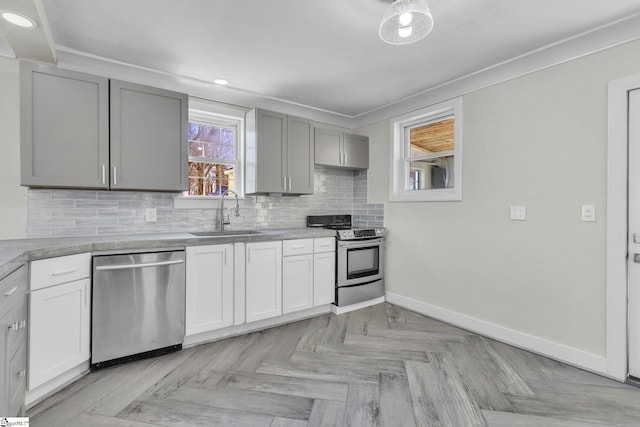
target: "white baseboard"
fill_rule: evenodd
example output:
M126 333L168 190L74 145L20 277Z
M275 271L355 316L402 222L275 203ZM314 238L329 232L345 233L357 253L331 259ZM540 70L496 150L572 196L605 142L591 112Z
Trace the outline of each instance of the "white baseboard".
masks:
M394 293L386 292L386 300L390 303L447 323L519 348L539 354L600 375L608 376L606 372L606 358L601 356L545 339L459 313Z
M183 348L187 348L219 340L253 332L313 317L331 312L331 305L327 304L315 308L304 310L254 322L245 323L207 332L186 336L183 343Z

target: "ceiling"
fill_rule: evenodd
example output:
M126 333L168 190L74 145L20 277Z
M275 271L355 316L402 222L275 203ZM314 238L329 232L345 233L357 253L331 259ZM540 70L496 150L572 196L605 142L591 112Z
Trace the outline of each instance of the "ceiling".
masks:
M351 118L355 118L403 101L414 94L430 90L539 50L610 25L626 21L640 14L640 2L636 0L429 0L435 23L433 33L411 45L397 46L386 44L378 38L378 26L389 1L377 0L105 0L29 0L42 8L40 19L45 19L51 32L54 54L63 52L120 63L208 83L217 78L229 79L228 93L249 94ZM0 36L0 55L7 52L6 46L15 44ZM4 8L9 0L0 0L0 8Z

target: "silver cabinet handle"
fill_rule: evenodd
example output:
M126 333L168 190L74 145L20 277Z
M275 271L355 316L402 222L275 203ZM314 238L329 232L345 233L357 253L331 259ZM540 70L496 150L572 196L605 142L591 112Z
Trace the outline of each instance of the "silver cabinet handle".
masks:
M4 296L7 297L11 296L18 288L16 285L15 287L14 287L6 292L5 292Z
M14 322L9 325L8 326L9 331L14 332L19 330L19 322Z
M166 261L147 263L133 264L129 264L106 266L97 266L95 271L103 271L118 270L139 268L161 266L179 264L184 263L184 260L173 260L171 261Z
M113 166L113 184L114 186L117 185L117 167L115 166Z
M283 176L283 188L285 192L287 189L286 176Z
M105 185L106 183L106 166L104 165L101 166L101 170L102 184Z
M347 165L348 163L348 157L346 151L344 154L344 163L342 164Z
M289 191L293 190L292 189L292 180L291 176L288 177L288 181Z
M68 269L66 270L62 270L53 272L52 275L53 276L59 276L74 273L78 270L74 269Z
M26 370L22 370L16 374L18 375L16 376L21 377L25 377L26 375Z

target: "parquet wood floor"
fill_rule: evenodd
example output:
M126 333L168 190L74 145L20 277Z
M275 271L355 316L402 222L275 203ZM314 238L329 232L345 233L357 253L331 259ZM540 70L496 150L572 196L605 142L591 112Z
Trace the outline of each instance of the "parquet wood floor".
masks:
M140 427L167 426L268 426L273 427L332 426L412 426L567 427L640 426L640 390L474 334L389 304L381 304L342 315L325 315L254 333L191 348L173 354L110 368L90 374L28 411L31 426L121 426Z

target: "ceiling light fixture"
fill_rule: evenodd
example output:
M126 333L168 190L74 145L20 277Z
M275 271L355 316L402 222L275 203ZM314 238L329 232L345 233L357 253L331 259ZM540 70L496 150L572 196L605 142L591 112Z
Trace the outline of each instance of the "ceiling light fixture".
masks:
M9 11L1 11L0 15L4 20L14 25L26 28L33 28L37 25L34 20L24 15Z
M429 8L425 0L394 0L383 16L382 21L379 27L379 35L382 40L390 44L407 44L415 42L423 38L430 33L433 28L433 18Z
M225 79L217 78L218 79L214 79L214 83L218 85L228 85L229 83L229 81Z

